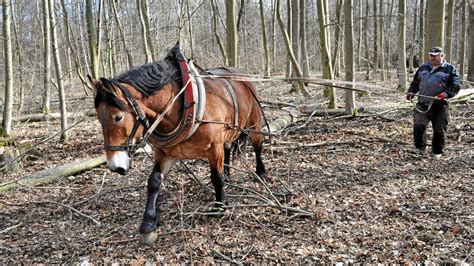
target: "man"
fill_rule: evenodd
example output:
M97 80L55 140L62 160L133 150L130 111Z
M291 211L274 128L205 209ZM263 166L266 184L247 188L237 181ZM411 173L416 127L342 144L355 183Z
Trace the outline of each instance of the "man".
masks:
M440 47L433 47L429 52L429 61L421 66L417 71L411 83L406 96L407 100L411 100L415 95L419 97L414 112L414 123L413 130L415 153L421 154L425 152L426 144L426 128L431 120L433 130L432 147L432 155L436 158L441 158L445 144L445 136L449 119L449 107L446 99L454 97L460 91L460 78L456 69L444 60L444 50Z

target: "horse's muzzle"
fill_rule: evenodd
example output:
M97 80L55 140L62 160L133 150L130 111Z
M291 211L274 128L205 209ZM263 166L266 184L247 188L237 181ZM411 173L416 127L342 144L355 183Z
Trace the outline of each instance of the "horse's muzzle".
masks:
M132 165L132 161L131 159L126 152L116 152L109 160L108 158L107 164L108 168L113 172L120 173L118 174L123 175L127 174Z

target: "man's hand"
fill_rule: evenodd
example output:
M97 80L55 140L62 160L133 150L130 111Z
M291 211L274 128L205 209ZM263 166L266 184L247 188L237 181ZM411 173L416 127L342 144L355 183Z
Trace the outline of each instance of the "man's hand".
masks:
M448 96L446 92L442 92L438 94L437 97L441 100L445 100Z
M406 99L411 101L414 97L415 95L415 94L411 92L407 92L406 97Z

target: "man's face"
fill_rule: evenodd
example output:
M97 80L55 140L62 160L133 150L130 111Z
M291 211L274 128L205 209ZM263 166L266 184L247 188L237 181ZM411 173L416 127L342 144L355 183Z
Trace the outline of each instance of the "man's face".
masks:
M444 56L443 54L433 55L430 54L429 57L430 62L435 66L441 65L442 59L443 61Z

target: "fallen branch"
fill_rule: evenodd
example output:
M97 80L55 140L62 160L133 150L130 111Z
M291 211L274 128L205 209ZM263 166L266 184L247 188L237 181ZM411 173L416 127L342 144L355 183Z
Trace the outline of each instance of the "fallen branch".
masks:
M76 174L80 172L94 168L106 162L106 155L102 155L95 158L89 159L84 159L79 161L75 161L70 163L50 169L46 169L36 173L30 176L22 178L18 180L0 184L0 192L4 192L12 189L25 186L27 187L31 187L48 183L56 180L60 178Z
M266 104L270 106L287 107L299 108L300 107L299 105L283 102L275 101L271 101L261 100L259 101L263 104Z

